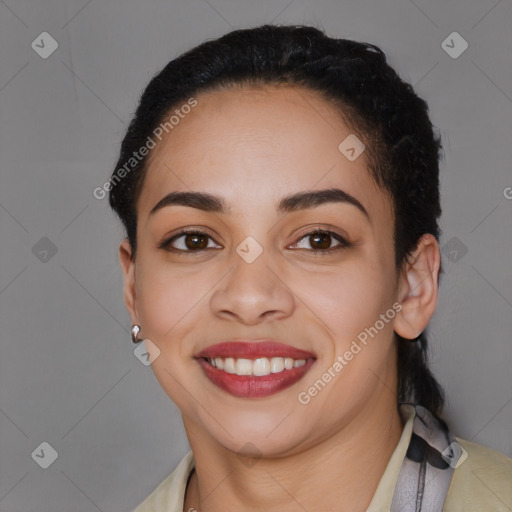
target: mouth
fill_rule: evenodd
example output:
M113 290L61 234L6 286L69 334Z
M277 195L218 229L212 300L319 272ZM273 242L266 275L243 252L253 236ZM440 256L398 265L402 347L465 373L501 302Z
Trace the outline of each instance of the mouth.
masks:
M275 394L294 384L304 376L315 362L316 358L314 354L283 344L265 340L257 342L227 342L214 345L198 353L195 357L208 379L217 386L235 397L248 398L261 398Z

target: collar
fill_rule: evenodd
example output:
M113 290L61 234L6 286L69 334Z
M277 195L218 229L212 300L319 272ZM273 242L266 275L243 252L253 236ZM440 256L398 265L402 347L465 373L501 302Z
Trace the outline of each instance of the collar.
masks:
M380 480L367 512L398 511L407 512L434 511L441 510L455 468L463 451L447 427L423 407L410 404L399 404L399 411L404 423L402 434ZM195 465L193 454L190 450L182 459L176 468L134 512L147 512L157 510L167 510L171 512L182 512L187 483Z

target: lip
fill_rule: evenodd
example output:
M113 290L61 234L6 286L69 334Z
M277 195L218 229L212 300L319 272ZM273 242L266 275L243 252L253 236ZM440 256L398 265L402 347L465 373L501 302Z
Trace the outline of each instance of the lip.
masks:
M312 353L281 343L270 340L263 340L259 341L235 341L218 343L207 348L194 355L206 376L213 384L227 392L233 396L241 398L261 398L275 394L291 386L300 380L309 370L316 360L316 356ZM263 376L243 375L231 374L212 366L207 359L215 357L256 359L262 357L287 357L295 359L305 359L306 363L302 366Z
M231 374L212 366L204 359L199 359L199 363L206 375L212 383L235 397L244 398L261 398L275 394L291 386L301 379L309 370L316 360L308 358L305 365L281 372L259 377L253 376L240 376L235 374Z
M205 348L195 355L196 358L213 358L220 357L224 358L228 357L239 358L254 359L262 357L289 357L295 359L316 359L315 354L281 343L270 340L247 341L241 340L235 340L237 341L223 342Z

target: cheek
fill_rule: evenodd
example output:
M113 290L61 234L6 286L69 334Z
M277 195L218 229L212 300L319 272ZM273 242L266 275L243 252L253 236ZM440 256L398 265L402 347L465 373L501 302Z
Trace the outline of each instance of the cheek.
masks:
M310 272L300 269L296 269L287 278L294 292L307 308L314 312L326 329L326 333L331 339L339 340L342 344L358 335L361 330L374 324L381 314L385 312L391 305L393 301L393 290L392 281L388 276L392 275L389 268L385 268L384 259L372 256L366 257L361 254L328 271Z
M161 263L148 260L140 265L136 278L137 286L137 300L141 321L146 327L144 336L150 338L160 347L165 346L166 350L179 350L180 346L178 340L182 339L193 329L198 329L198 313L204 310L204 306L210 287L209 282L214 283L215 278L209 279L205 273L200 273L186 275L182 274L177 275L176 270L171 270L171 267ZM177 343L169 343L175 339Z
M320 321L316 323L325 333L318 345L320 350L317 368L305 379L302 391L316 393L318 380L329 379L328 392L315 395L315 407L330 409L335 404L339 405L343 403L346 408L356 407L360 400L369 399L379 382L374 375L378 375L387 383L390 377L385 376L390 361L393 356L393 320L395 313L393 309L393 273L387 258L373 250L367 250L368 254L363 254L326 274L302 272L301 277L296 276L294 290Z
M307 376L302 384L298 398L301 405L308 399L308 409L311 413L311 418L328 416L333 421L340 419L371 399L383 382L384 388L392 386L393 367L390 362L394 356L393 333L393 319L396 312L392 309L393 295L389 280L385 279L378 263L371 265L360 265L355 264L325 275L316 274L312 276L305 273L299 281L302 286L294 289L319 320L317 324L326 334L319 342L320 351L316 369Z

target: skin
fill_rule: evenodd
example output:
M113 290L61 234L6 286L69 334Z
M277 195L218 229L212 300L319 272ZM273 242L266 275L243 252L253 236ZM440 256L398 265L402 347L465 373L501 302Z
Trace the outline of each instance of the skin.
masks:
M119 252L124 278L125 301L133 324L141 325L140 337L151 340L162 351L151 366L162 388L180 409L197 466L187 486L184 510L224 511L366 510L404 427L397 409L396 333L411 340L425 329L437 302L440 250L434 237L426 234L400 272L394 266L392 201L386 191L376 186L368 172L365 153L351 163L337 147L352 132L337 112L315 92L292 86L247 87L197 94L198 105L152 151L138 205L137 255L133 259L127 239L121 243ZM237 398L212 385L193 356L203 348L224 340L270 338L316 353L316 363L298 383L274 395L257 399ZM296 397L311 386L350 346L359 333L372 325L397 301L403 309L305 406ZM285 194L338 187L357 198L368 213L368 217L350 203L333 203L286 214L277 214L276 205ZM224 197L229 213L212 213L173 204L150 215L151 210L169 191L202 191ZM173 246L190 251L176 254L158 246L185 226L208 232L208 249L195 254L182 236ZM346 237L351 245L319 256L312 253L320 244L306 235L317 228ZM236 247L249 235L264 249L261 255L250 265L237 254ZM340 246L335 236L326 239L326 248ZM249 465L240 455L254 458Z

